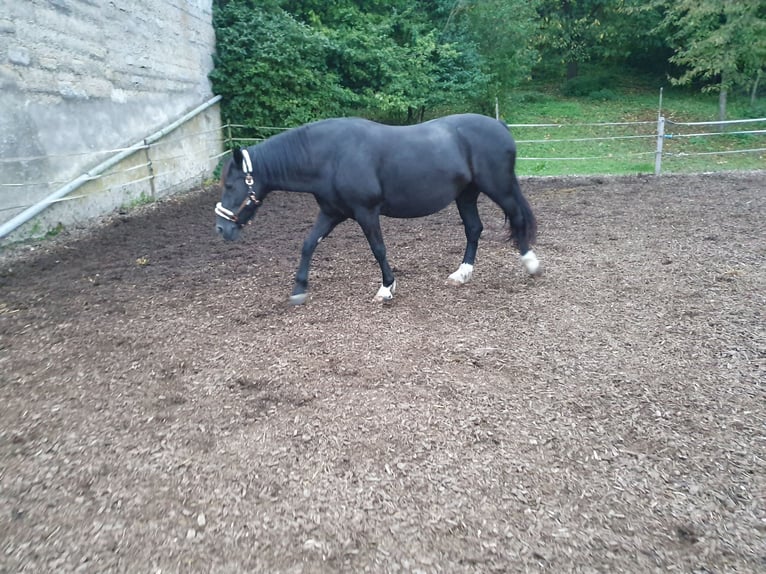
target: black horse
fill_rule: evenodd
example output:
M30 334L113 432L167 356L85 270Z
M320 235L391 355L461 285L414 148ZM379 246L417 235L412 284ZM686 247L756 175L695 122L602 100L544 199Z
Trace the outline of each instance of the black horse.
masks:
M221 202L216 205L217 231L227 240L237 240L242 227L252 219L270 191L277 190L311 193L316 199L321 211L304 242L291 300L295 304L303 303L307 295L310 263L317 244L344 220L353 219L361 226L382 272L382 285L374 298L379 301L392 299L397 283L388 262L379 220L381 215L398 218L414 218L436 213L455 200L464 225L467 242L462 264L449 278L452 283L463 284L471 279L479 239L483 228L476 205L479 194L484 193L503 210L527 271L533 275L540 273L539 261L529 246L535 239L536 221L529 204L522 194L514 169L516 154L515 143L504 123L482 115L465 114L449 116L412 126L394 127L356 118L344 118L323 120L284 132L252 147L234 150L222 173L223 192Z

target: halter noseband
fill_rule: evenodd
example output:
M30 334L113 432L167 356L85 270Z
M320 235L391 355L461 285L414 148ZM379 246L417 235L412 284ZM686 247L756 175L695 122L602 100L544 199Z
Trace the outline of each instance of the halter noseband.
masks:
M248 195L241 205L236 214L222 206L221 202L218 202L215 208L215 213L219 216L240 226L244 225L252 215L250 211L254 212L257 207L261 205L262 200L257 197L253 188L254 182L252 172L253 170L251 158L247 149L242 149L242 170L245 174L245 182L248 187ZM242 223L243 215L249 215L244 220Z

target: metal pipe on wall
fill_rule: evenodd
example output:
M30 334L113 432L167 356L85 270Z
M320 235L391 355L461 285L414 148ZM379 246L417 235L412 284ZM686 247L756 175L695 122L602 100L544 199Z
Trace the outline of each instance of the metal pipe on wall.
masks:
M221 95L212 98L165 127L137 143L116 154L52 193L37 203L31 206L0 226L0 239L4 238L22 225L26 223L56 201L68 195L85 183L99 176L107 170L141 149L145 148L168 134L221 100Z

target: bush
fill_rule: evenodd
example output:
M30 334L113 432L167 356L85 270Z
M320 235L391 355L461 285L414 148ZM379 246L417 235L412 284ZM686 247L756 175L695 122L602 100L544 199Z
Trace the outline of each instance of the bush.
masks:
M340 85L334 72L328 67L327 60L333 48L327 37L293 18L283 11L251 8L247 2L231 2L214 11L217 45L214 57L215 67L210 76L214 91L223 96L222 108L228 120L252 126L293 126L324 117L341 114L345 108L356 103L359 99L354 93ZM247 136L263 135L254 133Z
M614 85L614 78L609 75L603 74L593 74L580 76L567 80L562 89L563 95L573 97L590 97L592 94L601 92L605 90L610 90L610 87Z
M590 99L602 101L609 101L617 99L617 95L612 89L605 88L589 93L588 96Z
M759 99L749 105L745 113L746 117L755 119L756 118L766 118L766 99Z
M513 95L513 101L523 104L537 104L549 102L553 99L549 94L537 91L529 91L525 92L518 92Z
M422 120L434 110L475 110L491 98L482 96L488 93L492 78L483 70L484 62L472 44L446 41L436 27L423 16L387 10L380 14L348 6L344 8L328 3L325 24L310 10L306 21L282 8L287 2L259 0L231 0L214 3L214 21L216 36L215 68L210 75L214 92L223 96L222 109L225 119L237 124L288 127L327 117L350 115L362 115L395 123L410 123ZM273 134L265 130L242 130L236 137L264 137Z

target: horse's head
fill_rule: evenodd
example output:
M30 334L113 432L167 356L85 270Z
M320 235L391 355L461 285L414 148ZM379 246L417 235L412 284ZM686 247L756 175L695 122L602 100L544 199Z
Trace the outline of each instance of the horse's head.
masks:
M259 195L259 187L256 183L253 176L253 166L250 154L247 149L234 148L232 155L232 159L227 162L223 168L221 180L223 189L221 201L216 205L215 212L217 216L216 221L216 228L219 234L226 240L234 240L238 239L241 228L253 218L262 201Z

